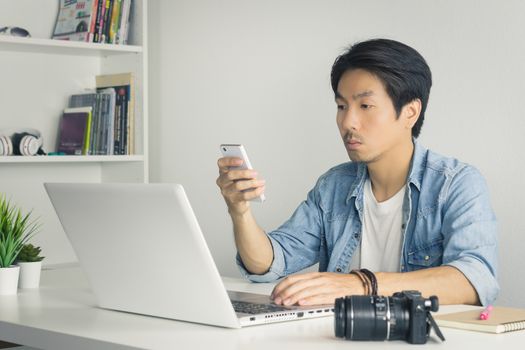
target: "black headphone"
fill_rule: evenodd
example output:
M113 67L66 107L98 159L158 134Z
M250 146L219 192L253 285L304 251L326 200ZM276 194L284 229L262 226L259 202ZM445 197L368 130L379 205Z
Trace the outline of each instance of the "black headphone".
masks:
M33 156L36 155L46 155L42 148L43 141L40 131L33 129L22 129L15 132L10 132L7 130L3 132L0 132L0 156L19 155Z

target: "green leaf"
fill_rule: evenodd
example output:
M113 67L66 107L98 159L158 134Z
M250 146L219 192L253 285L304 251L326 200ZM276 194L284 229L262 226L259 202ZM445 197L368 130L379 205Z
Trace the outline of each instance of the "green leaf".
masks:
M41 224L35 220L31 220L32 211L23 216L21 209L12 205L10 201L6 198L5 194L0 196L0 267L9 267L17 258L26 243L39 231ZM38 256L40 250L38 249L36 256L31 258L44 259Z

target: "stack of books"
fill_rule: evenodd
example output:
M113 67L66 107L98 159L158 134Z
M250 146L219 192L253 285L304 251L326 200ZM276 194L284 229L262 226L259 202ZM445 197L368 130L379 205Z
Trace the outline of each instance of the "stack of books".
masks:
M60 0L60 6L55 27L53 34L53 39L77 41L101 43L122 44L127 44L131 9L131 0Z
M135 124L134 111L134 80L131 72L130 73L96 76L96 90L85 93L72 95L69 101L69 106L64 111L60 120L57 151L69 155L128 155L135 154L134 143Z

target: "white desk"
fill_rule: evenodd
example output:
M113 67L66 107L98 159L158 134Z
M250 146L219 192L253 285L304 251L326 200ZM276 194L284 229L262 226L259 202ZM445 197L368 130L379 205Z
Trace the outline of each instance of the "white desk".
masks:
M333 328L333 317L249 327L237 330L181 322L100 309L95 306L95 297L91 292L84 276L78 266L52 270L43 271L41 288L37 290L22 290L15 296L0 296L0 339L11 342L40 348L57 350L108 349L245 349L255 350L300 349L381 349L387 347L416 349L403 341L381 342L353 342L335 338ZM447 339L445 343L438 342L433 335L426 346L452 349L468 348L473 350L486 349L521 349L525 343L525 331L496 335L442 328ZM272 284L253 284L237 279L225 278L225 283L229 289L267 293L271 292ZM441 307L441 312L450 312L469 307L463 306Z

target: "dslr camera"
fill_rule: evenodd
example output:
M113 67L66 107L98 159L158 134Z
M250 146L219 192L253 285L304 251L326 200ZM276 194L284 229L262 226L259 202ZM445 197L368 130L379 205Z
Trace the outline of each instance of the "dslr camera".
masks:
M425 344L432 328L443 342L445 339L430 313L438 310L440 304L436 295L427 299L423 298L419 291L404 291L396 293L389 297L379 296L370 296L354 295L336 299L334 313L334 325L336 337L352 340L404 340L413 344Z

